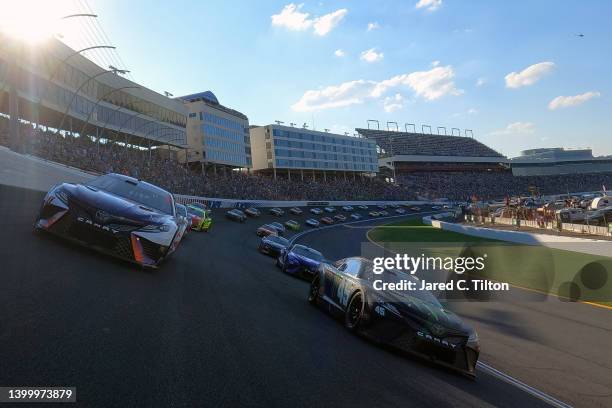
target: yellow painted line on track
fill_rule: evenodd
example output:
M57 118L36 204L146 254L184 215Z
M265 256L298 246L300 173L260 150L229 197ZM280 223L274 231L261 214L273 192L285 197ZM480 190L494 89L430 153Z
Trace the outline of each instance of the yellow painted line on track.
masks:
M550 296L569 301L575 303L580 303L592 306L609 310L612 310L612 306L610 306L594 302L584 301L574 301L570 298L560 295L536 289L526 287L507 282L503 282L508 284L512 287L523 290L537 293ZM391 252L395 254L395 252L389 250L379 243L370 238L369 233L375 229L380 227L373 227L366 233L366 237L369 242L383 249L383 250ZM411 228L413 227L393 226L381 226L384 228ZM427 226L423 226L427 228L431 228L433 227Z

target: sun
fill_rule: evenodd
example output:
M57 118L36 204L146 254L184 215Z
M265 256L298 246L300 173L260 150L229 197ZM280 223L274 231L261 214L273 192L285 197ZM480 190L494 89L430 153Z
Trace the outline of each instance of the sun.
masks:
M0 14L0 31L11 36L29 43L39 43L48 39L61 32L61 28L62 17L75 12L69 0L4 0L1 7L2 11Z

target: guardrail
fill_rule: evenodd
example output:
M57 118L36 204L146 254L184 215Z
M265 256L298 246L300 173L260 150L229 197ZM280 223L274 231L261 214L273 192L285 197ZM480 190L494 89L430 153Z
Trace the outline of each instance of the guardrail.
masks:
M547 222L543 222L532 220L523 220L514 218L496 217L479 217L471 215L466 215L464 221L485 224L490 224L509 225L517 227L517 229L524 227L544 230L542 229L554 230L562 232L570 232L588 235L605 236L612 236L612 223L608 226L599 226L584 224L565 223Z

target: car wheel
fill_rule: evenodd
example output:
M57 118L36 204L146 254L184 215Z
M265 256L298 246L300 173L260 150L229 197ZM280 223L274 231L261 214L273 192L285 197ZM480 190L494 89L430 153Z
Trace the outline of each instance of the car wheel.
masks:
M350 331L358 331L363 324L363 321L365 309L365 303L361 292L356 292L351 298L349 302L348 306L345 312L345 327Z
M319 297L320 284L320 280L319 275L315 276L311 283L310 288L308 299L308 301L311 305L316 306L318 305Z

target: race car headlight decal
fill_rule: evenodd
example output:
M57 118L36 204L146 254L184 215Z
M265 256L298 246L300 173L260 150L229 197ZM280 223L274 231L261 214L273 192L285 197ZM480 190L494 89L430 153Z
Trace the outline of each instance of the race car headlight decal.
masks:
M395 314L400 315L399 311L397 309L393 304L389 303L384 303L383 306L384 307L390 311Z
M68 204L69 199L67 193L60 188L59 188L54 191L55 198L56 197L61 201L66 204Z
M170 230L170 226L166 224L161 224L163 225L148 225L144 227L143 226L140 230L144 232L167 232Z

